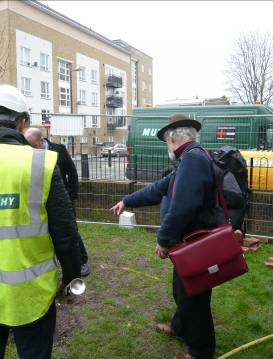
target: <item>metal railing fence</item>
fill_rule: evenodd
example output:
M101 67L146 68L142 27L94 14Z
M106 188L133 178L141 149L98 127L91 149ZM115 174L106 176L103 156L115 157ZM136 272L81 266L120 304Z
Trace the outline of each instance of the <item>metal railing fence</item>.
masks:
M117 138L115 141L126 143L128 126L131 116L116 116L102 115L62 115L58 114L49 116L44 114L32 114L31 126L45 125L48 117L51 127L47 134L54 141L61 142L67 147L75 162L81 183L84 183L84 190L81 184L81 190L77 206L77 212L80 219L101 222L116 222L117 218L110 214L109 208L128 193L136 189L137 184L150 182L160 178L170 170L171 164L168 158L165 144L156 139L157 126L155 117L149 118L155 121L152 127L153 131L149 131L148 121L145 132L136 130L130 133L129 142L131 147L129 156L114 156L109 152L103 156L99 135L101 128L106 133L105 140ZM272 149L273 139L273 115L253 116L217 116L195 117L203 123L203 129L200 134L199 139L203 146L214 150L225 144L234 145L242 150L249 167L249 185L253 190L250 200L249 210L247 220L247 231L254 234L273 236L272 228L273 212L273 153ZM134 209L138 224L155 226L159 225L159 206ZM118 182L125 183L122 192L118 188ZM117 133L118 129L126 130L122 135ZM167 117L162 116L159 120L166 121ZM126 125L121 128L117 125Z
M77 202L77 214L79 219L85 221L93 221L99 223L117 223L119 219L108 210L126 195L135 191L146 185L146 183L141 183L130 181L125 181L121 182L115 181L92 180L81 182L79 198ZM253 191L249 196L249 202L246 220L246 232L255 235L260 235L273 238L273 228L272 224L273 218L273 192L257 191ZM128 209L135 213L137 224L152 227L160 225L159 214L160 208L158 204L156 206Z

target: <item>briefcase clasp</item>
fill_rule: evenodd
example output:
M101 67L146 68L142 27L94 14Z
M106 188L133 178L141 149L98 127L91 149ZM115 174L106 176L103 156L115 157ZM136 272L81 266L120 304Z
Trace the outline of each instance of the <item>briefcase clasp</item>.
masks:
M211 274L213 274L219 271L219 268L217 264L215 265L214 265L208 268L208 272Z

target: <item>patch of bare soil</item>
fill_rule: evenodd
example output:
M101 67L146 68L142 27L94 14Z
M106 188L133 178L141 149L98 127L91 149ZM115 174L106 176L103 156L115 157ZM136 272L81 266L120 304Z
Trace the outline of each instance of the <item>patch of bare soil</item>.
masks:
M85 295L79 296L73 296L56 300L57 315L57 319L56 328L54 339L54 346L61 346L65 343L67 339L73 335L74 331L83 328L85 323L85 318L81 311L82 306L84 306L88 300L87 295L88 297L88 291Z

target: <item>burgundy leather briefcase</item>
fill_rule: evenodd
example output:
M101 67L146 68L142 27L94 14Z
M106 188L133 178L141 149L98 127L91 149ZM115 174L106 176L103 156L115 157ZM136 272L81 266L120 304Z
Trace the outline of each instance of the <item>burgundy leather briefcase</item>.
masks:
M242 249L235 237L231 224L226 224L212 230L199 230L191 233L182 239L184 242L171 248L169 252L169 256L174 265L176 271L183 283L186 292L189 296L198 294L203 292L243 274L249 270L244 258Z

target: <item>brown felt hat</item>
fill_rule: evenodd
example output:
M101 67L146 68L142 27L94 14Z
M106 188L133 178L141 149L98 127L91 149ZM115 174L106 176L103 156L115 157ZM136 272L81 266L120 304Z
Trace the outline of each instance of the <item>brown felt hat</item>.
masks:
M165 142L164 137L165 132L171 129L175 129L179 127L192 127L196 129L198 132L201 128L201 123L195 120L191 119L187 116L183 114L178 113L173 115L169 118L169 124L160 129L157 133L157 136L160 140Z

